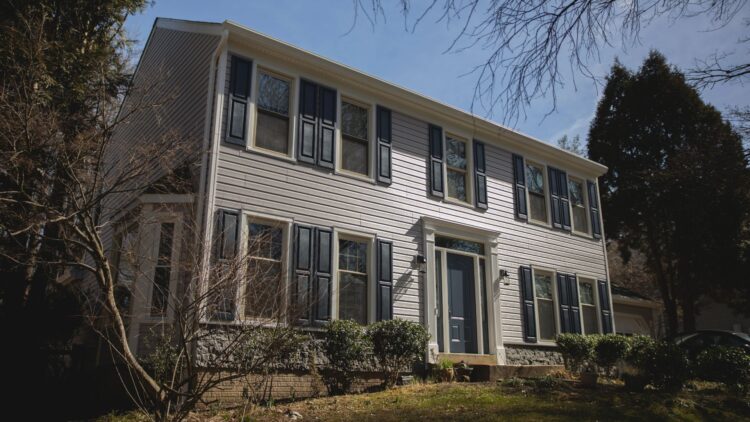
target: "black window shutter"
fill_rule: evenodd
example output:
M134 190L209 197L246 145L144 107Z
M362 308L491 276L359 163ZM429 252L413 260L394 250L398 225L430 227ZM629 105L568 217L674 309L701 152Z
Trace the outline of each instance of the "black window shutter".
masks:
M381 240L377 240L377 314L376 316L378 321L392 319L392 315L393 271L393 246L392 242Z
M314 247L315 251L314 293L314 323L321 324L330 320L331 293L333 233L331 229L325 228L315 228L315 243Z
M577 279L576 275L566 275L569 293L569 302L571 322L571 332L580 334L582 333L581 326L579 297Z
M317 165L321 167L334 169L335 145L335 140L336 104L336 91L330 88L319 86L319 145L317 161Z
M570 313L570 290L566 275L558 273L556 276L557 286L560 327L560 332L565 333L571 332L572 321Z
M244 146L247 120L247 103L250 93L250 83L252 67L250 62L235 56L231 56L230 84L229 97L228 121L226 142Z
M301 162L312 164L316 164L317 138L316 134L318 131L318 88L317 84L301 79L300 90L299 114L300 120L297 147L297 159Z
M293 296L293 310L295 319L302 324L309 324L311 319L311 296L310 292L313 269L313 242L314 230L312 227L295 224L294 227L294 285L292 290Z
M535 308L533 282L531 268L527 266L521 266L519 269L519 284L521 295L522 317L524 340L525 342L536 343L537 341L535 314Z
M514 181L514 191L515 213L516 218L526 221L528 218L526 188L524 162L523 157L519 155L513 154L512 157Z
M588 195L592 230L592 234L595 239L601 239L601 224L599 208L598 196L597 191L597 187L596 183L591 181L587 181L588 191Z
M553 227L556 228L562 229L562 217L560 213L560 198L558 190L558 183L557 170L551 167L548 167L548 180L551 203L551 219Z
M377 164L376 180L381 183L390 185L392 180L392 133L391 110L378 105L376 114L377 120L376 126L377 130L377 152L376 156Z
M567 181L567 177L566 172L550 167L548 169L548 180L551 200L552 222L553 227L569 231L571 229L570 220L570 214Z
M231 259L235 256L237 248L239 229L239 213L235 211L220 210L218 215L216 244L217 258L222 259Z
M431 195L439 197L444 197L443 172L443 143L442 128L435 125L429 125L429 144L430 152L429 169L430 191Z
M488 208L487 190L486 164L485 155L485 144L482 142L475 139L474 141L474 166L475 188L475 205L477 208L486 209Z
M611 312L608 284L606 280L598 280L597 285L598 283L599 302L601 315L602 331L603 334L608 334L613 333L612 310Z
M568 191L567 174L565 171L557 170L558 182L558 190L560 205L560 211L562 230L571 231L571 221L569 197Z

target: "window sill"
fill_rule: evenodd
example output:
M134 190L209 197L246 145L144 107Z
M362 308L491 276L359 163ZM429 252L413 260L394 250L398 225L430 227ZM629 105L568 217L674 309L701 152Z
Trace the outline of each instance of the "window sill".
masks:
M534 220L530 218L528 219L528 223L536 226L543 227L550 229L552 229L552 225L550 223L541 221L539 220Z
M583 232L572 230L571 229L571 234L575 235L576 236L593 240L595 240L590 233Z
M253 153L271 158L278 159L289 162L295 164L297 163L297 160L291 156L286 154L279 153L254 146L246 147L246 151Z
M448 197L446 193L445 197L442 201L442 202L447 204L456 205L472 209L477 209L472 204L466 201L462 201L458 199Z
M340 169L336 169L335 174L366 182L373 184L377 184L374 178L357 173L344 170Z

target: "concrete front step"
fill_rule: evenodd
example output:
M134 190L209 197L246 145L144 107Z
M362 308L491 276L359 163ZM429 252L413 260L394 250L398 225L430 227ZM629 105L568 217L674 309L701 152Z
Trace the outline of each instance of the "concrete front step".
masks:
M564 366L560 365L474 365L471 375L471 382L477 382L496 381L501 379L512 378L540 378L548 375L552 373L564 371Z

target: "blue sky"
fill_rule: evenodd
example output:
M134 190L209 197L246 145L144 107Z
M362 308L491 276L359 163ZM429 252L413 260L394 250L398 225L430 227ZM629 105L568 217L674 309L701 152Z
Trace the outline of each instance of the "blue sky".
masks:
M387 21L372 27L362 18L348 35L354 17L352 2L348 0L202 0L158 0L142 14L131 16L125 24L131 38L138 41L137 49L141 48L156 17L160 17L219 22L229 19L281 40L465 110L470 109L475 78L465 73L484 60L487 53L480 48L467 49L459 53L445 53L459 26L436 22L439 15L432 13L412 32L405 31L403 19L395 8L389 11ZM514 128L539 139L553 143L564 134L571 136L578 134L585 139L601 90L601 84L616 56L629 68L637 68L651 49L657 49L666 55L669 62L683 69L691 68L697 59L705 58L716 52L734 52L734 59L748 61L748 47L736 44L739 39L747 36L750 28L743 21L749 15L750 7L746 5L731 23L718 29L705 17L695 17L674 22L659 18L642 29L639 45L624 47L619 44L601 49L599 60L591 61L591 67L599 81L565 72L565 87L558 91L557 111L546 117L551 107L551 98L537 98L528 109L526 118L515 122ZM750 85L736 83L702 91L703 98L723 112L730 106L750 106ZM503 116L500 109L493 115L480 114L496 120ZM385 0L386 5L397 2Z

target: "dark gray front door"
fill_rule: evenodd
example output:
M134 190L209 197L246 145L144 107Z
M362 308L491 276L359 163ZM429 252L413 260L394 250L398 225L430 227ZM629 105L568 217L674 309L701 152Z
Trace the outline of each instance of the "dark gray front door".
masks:
M476 313L474 287L475 278L474 271L474 259L469 256L447 253L447 275L449 310L450 351L454 353L477 353L475 318Z

